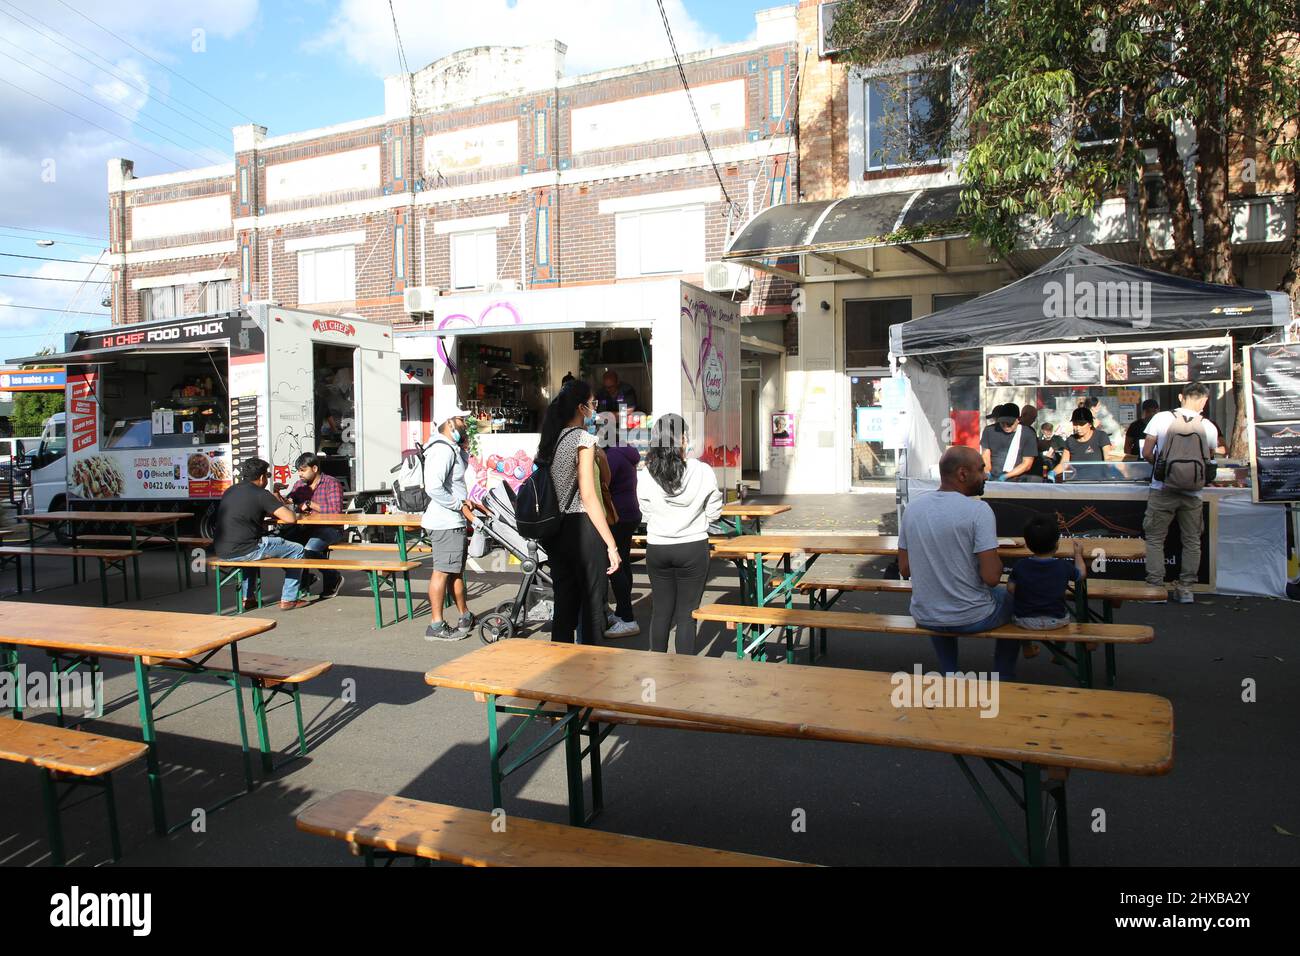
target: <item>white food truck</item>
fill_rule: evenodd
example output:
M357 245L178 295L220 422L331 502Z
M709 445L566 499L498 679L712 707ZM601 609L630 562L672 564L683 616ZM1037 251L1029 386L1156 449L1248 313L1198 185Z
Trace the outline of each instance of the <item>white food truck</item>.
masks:
M240 463L255 456L272 463L274 483L292 484L294 460L305 450L321 454L323 470L342 481L345 490L382 489L400 455L399 367L390 328L384 324L254 302L239 311L163 320L68 334L64 354L14 360L27 363L57 362L68 366L65 413L47 422L49 438L33 463L31 511L104 508L119 510L191 510L198 518L197 533L209 534L217 500L237 477Z

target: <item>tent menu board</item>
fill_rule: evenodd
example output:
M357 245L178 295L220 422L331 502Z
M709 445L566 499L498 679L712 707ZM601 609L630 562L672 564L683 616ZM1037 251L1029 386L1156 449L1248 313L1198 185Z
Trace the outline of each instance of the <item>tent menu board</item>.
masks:
M1232 381L1232 340L1226 337L1218 339L1184 340L1173 343L1136 343L1132 345L1067 343L1012 347L990 347L983 350L986 386L1135 386L1177 385L1192 381L1209 382Z
M1246 351L1247 386L1250 396L1249 406L1253 497L1256 502L1300 502L1300 343L1250 346Z

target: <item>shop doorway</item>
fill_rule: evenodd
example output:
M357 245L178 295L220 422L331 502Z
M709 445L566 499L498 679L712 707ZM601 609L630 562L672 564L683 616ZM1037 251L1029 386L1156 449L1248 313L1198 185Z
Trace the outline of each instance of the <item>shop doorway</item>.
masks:
M850 486L856 489L893 488L897 469L897 454L894 449L885 447L884 442L888 426L882 411L882 396L884 384L890 377L889 368L870 368L850 369L846 372L849 382L849 410Z
M355 396L355 348L331 344L313 343L314 423L315 447L321 458L321 470L340 481L346 491L355 489L356 451L354 428L356 419Z

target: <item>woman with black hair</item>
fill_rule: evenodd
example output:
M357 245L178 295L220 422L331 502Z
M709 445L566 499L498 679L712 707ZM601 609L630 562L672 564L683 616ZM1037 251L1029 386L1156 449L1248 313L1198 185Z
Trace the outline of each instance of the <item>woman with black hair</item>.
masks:
M564 516L558 533L542 542L549 558L555 598L551 641L574 643L577 624L582 621L584 641L596 645L606 628L605 597L608 576L618 569L621 557L605 516L595 459L596 437L587 430L594 426L596 410L590 385L576 380L566 385L549 405L542 426L536 462L549 465L556 495Z
M656 420L646 459L646 470L638 473L637 495L647 528L647 565L653 597L650 646L652 651L667 652L669 630L676 624L675 651L679 654L695 654L696 624L692 615L702 601L710 555L708 536L709 523L720 519L723 501L713 469L699 460L686 458L687 434L685 419L676 414L665 414Z

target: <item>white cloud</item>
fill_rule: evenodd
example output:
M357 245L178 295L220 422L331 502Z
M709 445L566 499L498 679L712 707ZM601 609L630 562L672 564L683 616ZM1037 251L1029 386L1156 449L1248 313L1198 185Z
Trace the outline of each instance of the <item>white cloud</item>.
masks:
M656 0L473 0L471 14L463 0L394 0L394 8L409 67L414 71L451 52L482 45L522 46L556 39L567 45L566 72L571 75L669 57L671 52ZM335 49L378 76L400 73L392 24L386 4L375 0L342 0L327 30L304 45L310 51ZM691 17L681 0L664 0L679 52L684 53L718 45L720 41Z

